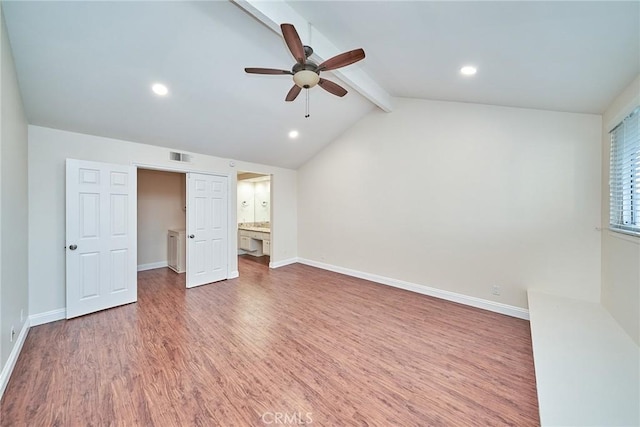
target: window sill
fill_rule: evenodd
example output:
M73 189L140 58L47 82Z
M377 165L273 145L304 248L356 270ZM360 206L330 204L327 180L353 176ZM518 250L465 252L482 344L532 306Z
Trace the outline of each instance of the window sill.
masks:
M612 237L619 238L625 240L638 244L640 244L640 233L624 230L612 228L608 228L608 234Z

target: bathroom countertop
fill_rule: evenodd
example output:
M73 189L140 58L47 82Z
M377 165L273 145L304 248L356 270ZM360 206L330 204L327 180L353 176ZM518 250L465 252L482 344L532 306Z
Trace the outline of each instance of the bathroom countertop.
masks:
M270 233L270 228L264 227L249 226L241 225L243 226L238 226L238 229L244 230L251 231L261 232Z

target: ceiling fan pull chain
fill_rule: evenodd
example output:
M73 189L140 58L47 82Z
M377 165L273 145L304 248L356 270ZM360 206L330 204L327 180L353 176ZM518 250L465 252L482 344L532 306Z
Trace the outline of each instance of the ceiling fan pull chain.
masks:
M306 94L306 103L305 118L309 118L310 117L309 108L309 90L307 89L305 90Z

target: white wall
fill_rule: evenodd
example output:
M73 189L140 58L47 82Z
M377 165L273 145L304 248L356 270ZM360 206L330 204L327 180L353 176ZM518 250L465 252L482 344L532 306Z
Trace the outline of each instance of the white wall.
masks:
M298 172L299 257L306 259L523 308L527 307L526 288L539 288L565 295L597 301L600 295L600 210L601 117L597 116L459 103L397 98L393 113L372 112L301 168ZM501 296L491 295L492 284L501 286Z
M29 306L31 314L40 314L65 308L65 270L64 187L64 163L67 158L125 164L140 164L161 166L171 168L186 168L185 164L168 160L170 149L29 125L29 225L30 229L29 246ZM272 264L277 265L288 262L297 255L296 171L292 170L238 161L231 168L229 160L193 153L193 161L188 167L201 172L228 174L230 183L229 200L230 206L236 206L237 170L249 170L264 174L272 174L274 206L272 222ZM230 209L230 223L229 254L237 253L235 209ZM237 257L229 256L230 270L237 270Z
M138 169L137 181L138 199L138 219L137 223L138 265L166 263L168 254L167 250L168 234L168 229L185 229L186 223L185 198L186 190L185 174L153 170Z
M27 242L28 230L27 215L28 209L27 186L27 123L18 86L14 64L4 21L4 16L0 16L1 57L0 114L0 222L1 226L0 251L0 367L4 368L7 362L25 322L28 311L28 289ZM13 324L16 334L12 343L10 341L10 329ZM20 318L20 310L24 310L24 319Z
M609 131L619 123L636 107L640 106L640 74L612 103L607 109L603 117L602 152L602 214L603 241L602 246L602 304L612 315L629 335L640 345L640 238L615 232L608 230L609 222L609 172L610 142Z

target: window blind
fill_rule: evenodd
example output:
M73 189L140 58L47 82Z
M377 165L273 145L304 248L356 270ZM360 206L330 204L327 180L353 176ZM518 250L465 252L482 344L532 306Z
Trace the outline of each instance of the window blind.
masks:
M610 228L617 230L640 234L640 107L638 107L617 126L611 132L610 181Z

